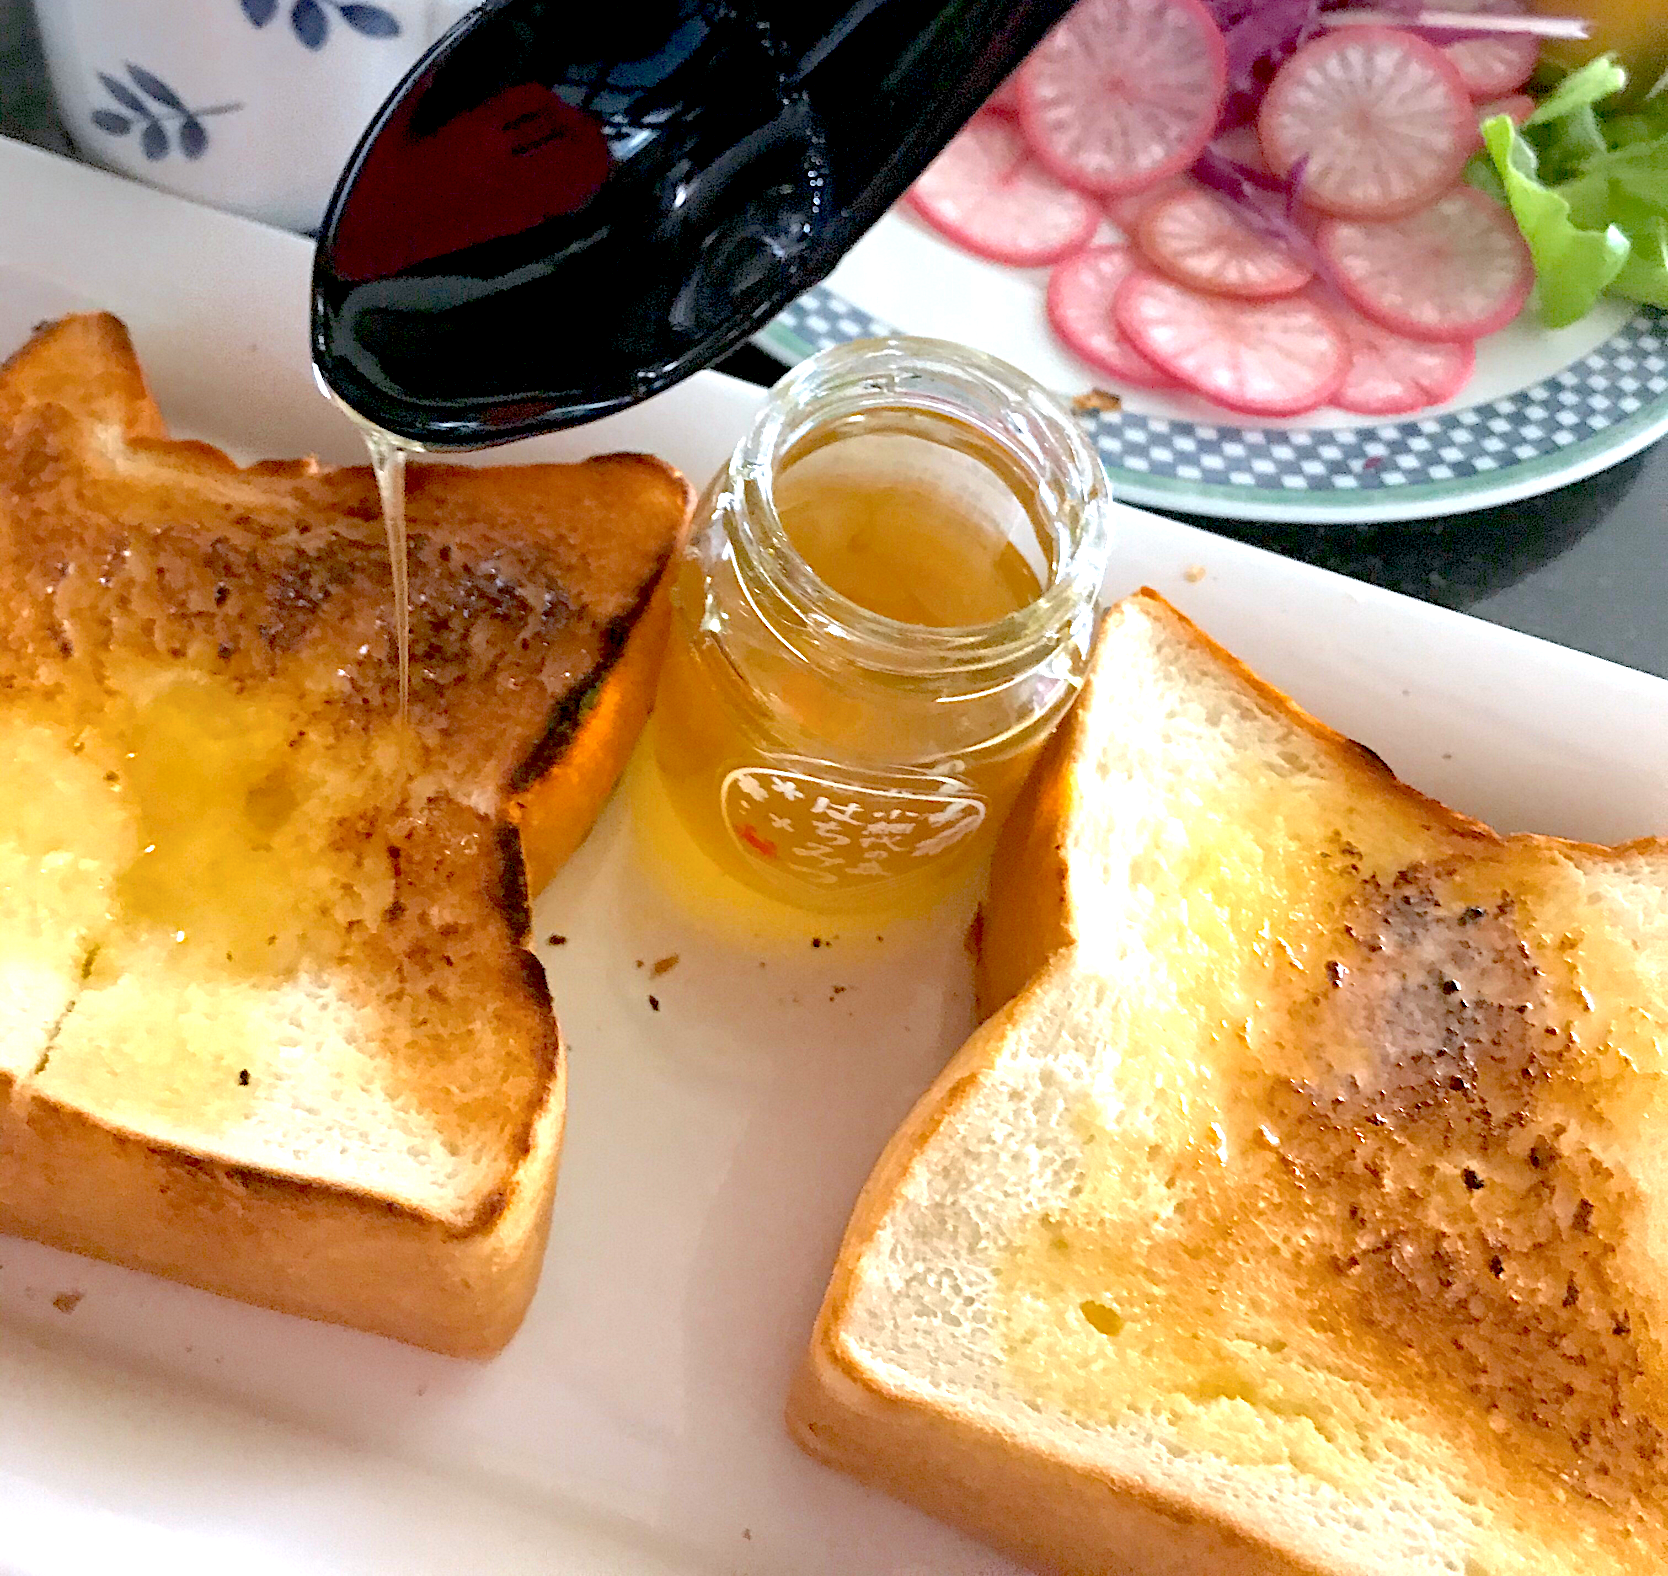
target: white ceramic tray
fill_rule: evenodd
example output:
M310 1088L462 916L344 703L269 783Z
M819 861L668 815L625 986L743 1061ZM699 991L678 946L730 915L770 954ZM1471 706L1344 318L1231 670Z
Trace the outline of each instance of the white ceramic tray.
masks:
M11 1239L0 1239L0 1570L10 1576L222 1572L246 1576L407 1576L546 1572L843 1576L998 1576L1012 1567L947 1530L800 1457L779 1417L849 1205L887 1133L970 1025L961 915L882 943L825 926L767 944L701 935L639 876L619 805L534 910L546 960L572 1053L568 1137L548 1262L527 1326L498 1361L476 1366L276 1315ZM1411 782L1495 823L1611 840L1668 827L1668 684L1129 510L1110 590L1153 583L1278 684L1383 754ZM244 450L357 459L354 438L314 392L305 358L306 244L0 140L0 349L16 344L36 318L82 304L106 305L130 322L162 406L177 426ZM759 396L747 386L706 374L635 412L533 448L548 455L630 445L654 448L702 479L724 456ZM652 961L675 954L678 966L650 982Z

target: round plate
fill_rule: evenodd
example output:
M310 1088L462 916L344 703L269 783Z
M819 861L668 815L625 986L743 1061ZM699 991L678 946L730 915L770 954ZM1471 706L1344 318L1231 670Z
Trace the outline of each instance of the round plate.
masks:
M1193 396L1121 388L1063 348L1047 325L1043 303L1048 271L1002 268L961 253L901 211L878 223L824 284L802 296L758 337L765 348L791 363L848 339L903 332L960 341L1004 358L1070 399L1104 391L1116 396L1117 410L1082 409L1119 494L1124 500L1203 516L1288 522L1364 522L1423 518L1491 507L1554 489L1614 464L1668 431L1668 323L1660 312L1607 301L1576 326L1555 331L1539 327L1532 305L1516 325L1479 343L1477 373L1457 400L1402 419L1372 420L1333 410L1252 425Z

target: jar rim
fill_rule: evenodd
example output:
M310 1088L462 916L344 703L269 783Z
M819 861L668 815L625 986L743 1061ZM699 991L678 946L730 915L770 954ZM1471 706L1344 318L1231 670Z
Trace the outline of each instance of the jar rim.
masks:
M843 646L849 659L876 670L903 675L991 667L1034 656L1059 638L1059 630L1097 602L1110 549L1110 484L1091 439L1058 398L1022 371L988 354L949 341L902 335L844 343L806 359L779 381L732 456L726 480L739 507L725 512L732 541L771 600L821 640ZM1055 539L1048 580L1033 600L993 621L959 626L931 626L890 618L844 595L818 576L791 540L776 508L774 482L781 462L819 426L876 405L951 417L978 432L1039 485L1055 505L1045 523ZM775 626L766 606L756 610Z

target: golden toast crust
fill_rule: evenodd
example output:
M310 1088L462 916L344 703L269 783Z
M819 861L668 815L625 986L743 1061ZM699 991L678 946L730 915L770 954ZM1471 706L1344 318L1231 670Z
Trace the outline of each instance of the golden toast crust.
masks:
M263 721L293 713L307 771L348 809L319 833L343 873L334 907L324 897L297 964L350 1018L387 1024L402 1050L383 1067L411 1144L468 1158L457 1184L356 1175L350 1163L256 1160L237 1128L132 1095L119 1046L73 1040L83 1008L68 1011L39 1067L0 1073L0 1227L291 1311L358 1324L446 1350L484 1353L508 1339L534 1286L559 1149L565 1068L541 966L528 950L528 900L583 837L607 796L647 711L665 631L663 575L687 525L693 492L673 470L645 456L615 455L569 467L413 466L408 493L413 649L411 729L400 745L387 557L375 487L367 468L328 469L307 458L241 467L211 445L169 439L121 323L96 314L49 325L0 369L0 582L11 594L9 638L0 641L0 707L15 702L46 726L108 693L138 716L158 683L179 674ZM271 1097L286 1069L256 1040L230 1062L242 1086ZM242 1111L215 1076L213 1091L186 1104ZM358 760L381 787L359 791L341 778ZM92 948L88 991L119 947ZM98 1197L63 1184L69 1175L103 1178Z
M1289 1165L1310 1208L1292 1217L1323 1246L1318 1263L1328 1318L1373 1356L1346 1370L1359 1387L1381 1374L1432 1372L1429 1396L1384 1381L1384 1406L1427 1408L1422 1425L1462 1462L1454 1509L1431 1512L1480 1527L1476 1552L1450 1542L1479 1571L1660 1569L1662 1503L1651 1482L1661 1365L1651 1328L1661 1276L1634 1191L1649 1187L1649 1156L1630 1161L1612 1123L1657 1120L1647 1102L1650 1073L1650 999L1621 988L1610 1002L1566 985L1554 1008L1528 984L1569 939L1566 907L1547 906L1550 940L1536 932L1536 954L1503 921L1520 881L1534 903L1536 871L1640 865L1648 896L1663 887L1668 840L1647 837L1613 848L1532 834L1501 835L1401 784L1377 756L1325 726L1243 668L1152 591L1144 591L1107 617L1141 616L1174 630L1224 676L1223 690L1246 690L1282 725L1314 740L1333 798L1365 807L1364 829L1382 807L1455 871L1479 871L1448 913L1422 911L1419 885L1381 886L1372 861L1360 858L1358 884L1371 900L1343 910L1338 933L1357 949L1330 980L1339 1000L1361 1002L1343 976L1399 985L1417 960L1419 987L1467 1012L1471 972L1437 982L1435 972L1457 957L1481 979L1479 1051L1437 1049L1435 1058L1451 1056L1435 1094L1419 1036L1454 1022L1410 997L1395 996L1385 1064L1344 1062L1343 1083L1307 1087L1295 1061L1271 1081L1286 1103L1261 1131L1279 1159L1267 1162L1277 1179ZM1076 1053L1102 1023L1090 1001L1096 871L1084 872L1073 828L1095 825L1089 795L1110 791L1090 741L1094 686L1126 681L1115 664L1093 670L1090 691L1053 744L1002 835L984 932L981 989L994 1012L923 1096L882 1154L855 1207L787 1410L791 1430L810 1454L956 1523L1042 1570L1148 1575L1209 1570L1243 1576L1377 1576L1386 1569L1430 1571L1432 1555L1310 1556L1265 1506L1201 1494L1186 1476L1150 1478L1072 1451L1061 1433L1026 1433L974 1393L941 1400L930 1377L874 1340L878 1309L890 1307L900 1218L914 1210L924 1233L937 1217L918 1198L945 1207L924 1159L942 1131L954 1132L994 1080L998 1063L1032 1026L1041 1048L1077 1024ZM1525 1396L1517 1367L1533 1370L1543 1348L1549 1361L1573 1350L1568 1370L1592 1390L1555 1406ZM1216 1276L1255 1275L1202 1225L1176 1238L1198 1251L1191 1274L1213 1288ZM1147 1028L1140 985L1124 1001L1118 1045L1138 1045ZM1137 1197L1144 1180L1137 1140L1119 1172L1081 1173L1089 1187L1121 1175ZM1618 1054L1580 1026L1582 1011L1626 1026ZM1417 950L1443 927L1480 937L1467 951ZM1650 966L1648 934L1622 932L1618 982L1635 956ZM1210 1218L1214 1173L1203 1167L1199 1188L1175 1204ZM943 1168L963 1191L980 1186L971 1163ZM1428 1537L1417 1504L1385 1513ZM1246 1027L1245 1047L1300 1046L1307 1029L1294 1028L1292 1042L1258 1039ZM1286 1194L1259 1182L1253 1209L1273 1209ZM1372 1256L1393 1246L1413 1269L1379 1268ZM1281 935L1277 909L1267 934L1271 956L1298 932ZM1380 1131L1415 1134L1401 1151L1373 1136ZM1005 1141L1023 1146L1026 1127L1002 1125ZM1110 1100L1131 1099L1146 1064ZM1481 1505L1506 1506L1498 1534ZM952 1270L930 1258L926 1262L934 1286ZM1223 815L1273 801L1229 800ZM1316 1223L1339 1197L1336 1229ZM1403 936L1382 915L1412 915ZM1394 1202L1375 1203L1374 1182L1393 1193ZM1359 1052L1341 1034L1324 1048ZM1107 1262L1121 1263L1122 1238L1109 1246ZM854 1310L866 1299L868 1311L859 1335ZM1172 1166L1191 1164L1180 1150L1165 1153ZM1358 1331L1337 1324L1357 1307ZM1527 1564L1510 1552L1526 1547L1539 1551ZM1560 1451L1577 1466L1561 1478ZM1556 1393L1562 1372L1540 1379ZM1435 1492L1448 1490L1427 1462ZM1341 1017L1314 1020L1335 1031ZM1107 880L1126 867L1112 858ZM1345 840L1343 859L1361 854ZM969 1251L961 1239L945 1256ZM1607 968L1612 953L1592 953Z

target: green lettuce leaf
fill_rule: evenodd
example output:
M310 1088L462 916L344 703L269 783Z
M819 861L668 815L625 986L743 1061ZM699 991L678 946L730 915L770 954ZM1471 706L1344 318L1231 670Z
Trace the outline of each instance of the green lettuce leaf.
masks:
M1607 111L1604 104L1627 85L1627 75L1611 56L1603 56L1573 72L1545 97L1519 129L1503 116L1492 117L1483 128L1488 162L1534 258L1541 315L1554 328L1574 322L1605 292L1668 308L1668 93L1623 112Z
M1593 106L1623 89L1627 83L1627 73L1610 54L1595 59L1568 75L1540 103L1524 124L1530 127L1558 120L1575 111Z
M1633 234L1631 255L1610 286L1613 293L1646 304L1668 309L1668 220L1659 217L1652 220L1647 230Z
M1489 117L1481 131L1510 208L1534 259L1541 314L1550 327L1563 327L1580 319L1621 273L1631 257L1632 245L1627 235L1614 223L1585 228L1572 220L1570 200L1540 179L1538 152L1507 115Z
M1656 204L1638 199L1621 190L1617 195L1612 206L1612 219L1630 240L1630 256L1610 287L1612 293L1647 304L1668 308L1668 215Z

